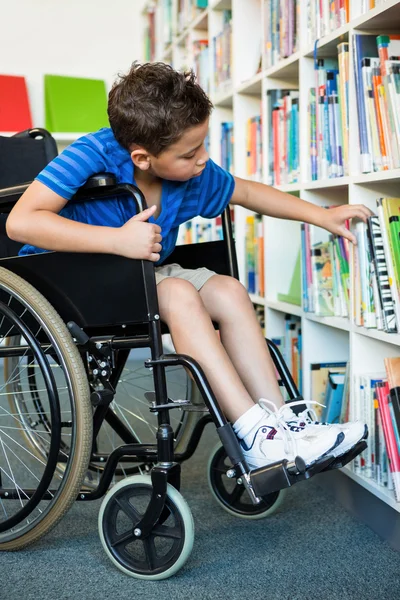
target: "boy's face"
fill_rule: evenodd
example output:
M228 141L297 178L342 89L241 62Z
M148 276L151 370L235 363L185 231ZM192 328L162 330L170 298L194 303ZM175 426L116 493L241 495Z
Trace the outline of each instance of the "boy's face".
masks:
M165 179L175 181L186 181L201 174L209 158L208 154L204 146L204 142L208 132L208 119L203 123L195 126L185 131L179 141L169 147L157 157L138 149L132 151L131 156L135 166L144 171L161 179Z

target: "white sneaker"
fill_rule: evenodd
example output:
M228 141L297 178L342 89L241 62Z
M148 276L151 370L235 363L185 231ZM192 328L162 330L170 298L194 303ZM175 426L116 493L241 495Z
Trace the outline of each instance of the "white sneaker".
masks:
M303 427L296 431L292 431L283 417L285 406L277 409L273 403L267 400L260 400L259 403L266 412L265 421L259 426L254 435L251 445L247 446L242 439L240 442L246 461L251 469L257 468L282 460L294 461L296 456L301 456L308 467L323 456L331 455L333 450L340 444L344 437L343 433L338 433L334 428L330 429Z
M310 430L317 428L321 430L332 430L332 428L339 434L340 432L344 433L344 440L333 450L332 455L336 457L341 456L350 450L359 442L368 437L368 426L361 421L348 422L341 424L331 424L318 421L315 411L311 408L308 408L296 415L290 406L304 404L320 404L316 402L300 401L286 403L283 412L286 423L290 428L299 429L306 428Z

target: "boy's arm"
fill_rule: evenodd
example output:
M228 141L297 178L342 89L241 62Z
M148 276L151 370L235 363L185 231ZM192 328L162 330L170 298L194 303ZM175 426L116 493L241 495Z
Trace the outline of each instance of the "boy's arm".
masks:
M140 258L156 261L160 258L159 253L161 249L161 231L160 226L144 222L156 211L155 205L132 218L120 228L91 225L74 221L61 216L57 213L66 205L67 201L39 181L35 180L21 197L11 211L6 223L7 234L11 239L26 244L30 244L48 250L70 252L85 252L119 254L131 258Z
M298 198L269 186L235 177L235 188L230 203L240 205L257 213L284 219L302 221L322 227L335 234L341 235L356 244L356 238L346 227L345 223L347 219L358 218L364 221L373 213L363 205L342 205L328 210Z

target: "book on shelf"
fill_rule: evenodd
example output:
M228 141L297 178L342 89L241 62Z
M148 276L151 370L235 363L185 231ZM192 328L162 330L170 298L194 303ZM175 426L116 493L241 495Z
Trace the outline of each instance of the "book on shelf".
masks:
M221 166L227 171L233 174L233 169L234 167L233 162L234 140L234 129L233 122L222 122L221 125Z
M301 319L297 316L286 314L285 317L285 326L283 336L271 338L271 341L277 346L283 357L294 380L297 387L301 393L303 385L302 360L302 342Z
M260 214L246 216L245 247L246 252L245 259L245 271L246 285L248 292L259 296L264 297L265 293L264 274L264 232L263 219Z
M224 23L222 31L213 38L213 53L214 79L215 93L221 93L228 92L232 84L232 10L222 10Z
M366 224L356 220L354 227L358 243L353 249L353 271L354 301L353 312L355 324L368 328L375 328L390 333L395 333L399 331L400 321L400 199L392 198L378 198L377 203L377 214L368 218Z
M349 58L348 43L344 42L338 45L338 59L334 58L328 59L320 58L315 61L315 87L310 88L308 109L309 121L308 125L310 154L309 169L311 180L341 177L348 173L348 145L349 123L348 90L348 72Z
M262 121L261 116L256 116L247 120L246 135L246 164L247 178L252 180L262 182L263 149L262 144Z
M186 27L208 6L208 0L178 0L178 31L182 31ZM172 4L172 0L167 0L171 1Z
M45 100L45 116L46 128L51 132L86 132L95 131L103 127L109 126L107 111L107 99L106 86L103 80L78 77L72 77L46 74L44 78Z
M369 431L369 439L368 448L354 461L352 468L356 473L372 479L379 485L394 490L396 500L400 503L400 416L399 393L400 389L397 385L400 381L400 358L384 358L386 373L376 373L356 374L355 379L355 395L350 407L350 420L358 419L366 423Z
M301 250L299 250L289 287L288 293L277 293L277 299L281 302L285 302L299 306L303 305L302 304L301 285Z
M202 217L196 217L184 223L180 227L177 241L177 245L216 241L224 239L223 238L222 216L219 216L214 219L206 219ZM234 209L230 207L230 212L233 236L234 237L235 218Z
M350 305L349 254L348 242L343 237L333 235L321 228L302 222L301 227L303 302L303 309L307 312L314 313L319 316L331 316L348 317Z
M266 68L270 67L276 64L281 60L290 56L299 50L299 45L300 0L264 0L265 36L265 50Z
M254 309L256 314L256 317L259 323L263 333L264 338L266 334L265 329L265 313L264 306L258 304L254 305Z
M266 116L268 121L269 137L268 141L269 149L269 160L267 177L269 185L283 185L299 182L299 92L292 90L267 90L267 99Z
M325 36L346 24L349 20L349 0L307 0L305 11L307 15L307 40L309 44L320 38Z
M311 405L311 407L315 412L318 420L326 420L327 413L334 415L341 423L346 412L342 405L343 399L348 397L344 394L346 378L345 375L347 371L347 363L344 361L334 362L311 363L310 368L310 385L311 399L319 404ZM335 404L335 410L331 409L326 403L328 390L330 398L332 401L332 408ZM338 392L333 393L337 388ZM340 378L335 376L341 376Z
M21 76L0 74L0 132L18 132L32 128L32 121L29 97L25 77Z
M387 170L400 167L400 35L388 35L356 34L354 38L354 71L357 102L357 107L360 153L360 168L362 173Z
M193 68L197 78L199 84L205 92L209 95L210 93L210 80L209 57L209 46L208 39L201 39L193 41L194 68Z

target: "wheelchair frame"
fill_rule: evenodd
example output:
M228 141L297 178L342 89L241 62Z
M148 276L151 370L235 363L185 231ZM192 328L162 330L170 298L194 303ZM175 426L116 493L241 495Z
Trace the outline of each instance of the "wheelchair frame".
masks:
M92 392L94 443L105 418L126 443L107 455L92 452L92 461L106 464L95 491L82 491L76 500L87 501L98 499L108 490L118 463L131 462L154 464L151 470L152 494L147 510L136 527L138 539L145 539L162 516L169 483L180 490L180 463L190 458L195 452L206 424L213 421L227 455L233 466L227 473L228 477L240 479L254 504L260 503L262 498L321 472L342 467L366 448L364 440L346 454L336 459L330 456L321 459L307 469L302 459L298 457L291 463L285 460L254 470L249 470L231 425L224 416L203 371L198 363L189 356L178 354L163 354L162 336L153 263L144 260L136 261L104 255L75 255L67 253L47 253L1 260L0 264L25 279L46 296L64 319L79 350L88 353L95 365L103 390ZM115 393L115 387L130 350L142 347L150 347L152 357L144 364L153 370L155 401L149 409L157 415L158 425L155 444L140 444L124 426L108 410ZM109 321L106 304L97 298L93 309L93 301L84 300L73 276L68 277L60 266L72 260L82 260L96 271L110 260L129 269L141 278L144 286L144 295L140 300L128 292L115 311L122 315L117 324L100 325ZM198 421L184 452L174 453L174 435L170 422L169 411L174 408L184 408L188 401L173 402L168 398L164 368L178 365L185 367L193 377L209 412ZM217 272L239 278L229 210L227 207L222 218L224 240L185 247L177 247L167 262L178 262L183 266L208 266ZM146 207L145 198L138 188L130 184L116 184L112 175L106 173L92 177L73 200L81 202L112 195L129 194L134 198L139 213ZM291 400L303 400L278 349L271 341L267 340L272 359ZM9 198L21 194L24 190L18 187L0 192L0 210L2 201L9 209ZM50 368L43 356L47 349L36 340L31 340L46 373ZM25 348L0 348L0 356L19 355ZM0 499L17 498L17 491L0 488ZM216 251L223 258L218 271L215 267ZM23 490L32 499L37 495L38 490ZM116 364L112 361L115 351L123 351ZM60 460L60 456L49 456L51 464ZM135 322L129 321L129 314L135 314ZM30 332L22 322L28 337ZM42 499L49 497L49 492Z

